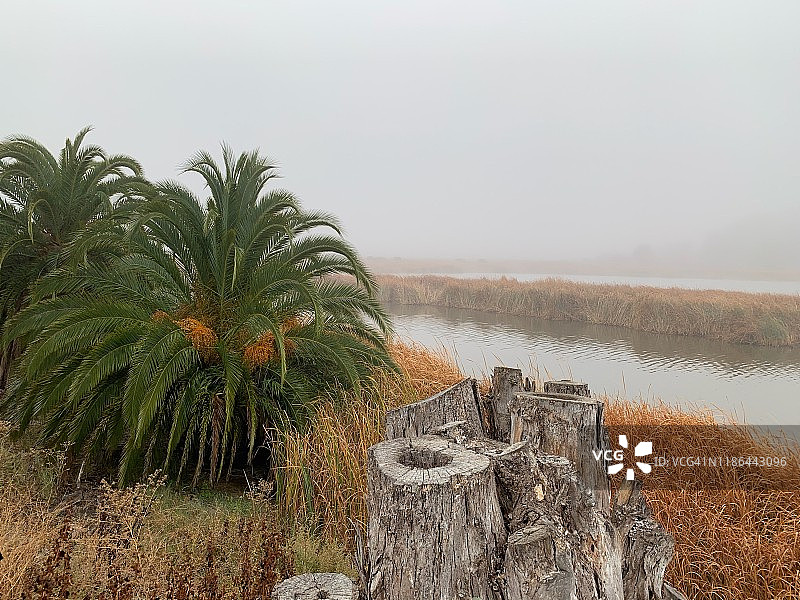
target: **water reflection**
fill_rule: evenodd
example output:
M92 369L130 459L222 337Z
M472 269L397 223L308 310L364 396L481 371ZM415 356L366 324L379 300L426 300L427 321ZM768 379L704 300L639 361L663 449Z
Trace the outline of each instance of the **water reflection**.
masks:
M410 338L432 347L443 346L455 353L463 370L478 375L501 363L526 369L537 368L543 376L574 377L588 381L596 392L651 398L658 397L683 404L711 405L753 423L800 424L800 349L761 348L687 337L652 334L622 328L582 323L556 322L517 316L459 309L432 307L390 306L399 336Z

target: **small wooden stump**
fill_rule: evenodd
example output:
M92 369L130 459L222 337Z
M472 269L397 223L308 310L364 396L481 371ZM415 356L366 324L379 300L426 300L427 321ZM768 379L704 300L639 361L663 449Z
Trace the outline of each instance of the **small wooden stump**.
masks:
M499 555L505 545L506 531L496 492L494 475L489 458L437 437L426 436L419 438L400 438L380 443L370 448L368 459L368 551L371 575L369 585L372 600L417 600L423 598L491 598L494 577L500 566Z
M271 596L272 600L318 600L322 599L337 600L358 600L358 588L355 583L346 576L338 573L310 573L292 577L276 585Z
M587 383L573 381L571 380L552 380L550 381L545 381L543 385L543 392L546 394L562 394L575 395L585 397L590 397L591 394Z
M473 378L467 378L455 385L423 401L403 406L387 412L386 419L386 440L405 437L419 437L431 432L435 428L450 422L463 422L463 429L466 435L472 438L483 436L483 429L478 405L479 399L477 383Z
M507 367L494 367L492 381L492 401L494 416L494 438L499 441L508 442L510 438L511 420L509 405L515 394L524 391L523 375L521 370Z

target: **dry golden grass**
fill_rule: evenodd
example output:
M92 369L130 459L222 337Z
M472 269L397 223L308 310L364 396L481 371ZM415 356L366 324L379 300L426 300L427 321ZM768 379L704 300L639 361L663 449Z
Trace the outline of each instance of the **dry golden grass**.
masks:
M656 447L666 454L704 456L766 456L785 455L789 460L787 467L769 470L771 482L760 485L752 480L753 474L742 469L719 469L719 481L681 479L682 489L644 489L655 516L676 539L675 557L668 569L668 578L678 583L690 598L779 600L800 598L800 454L782 445L779 440L766 438L741 426L731 428L717 425L710 413L696 412L688 413L666 405L652 405L606 398L606 423L614 436L644 426Z
M800 455L793 454L789 468L780 470L780 488L796 491L753 492L751 484L732 471L726 472L715 488L656 489L645 491L655 516L676 539L676 555L668 569L668 579L697 600L798 600L800 594ZM349 548L353 540L349 519L365 520L366 458L367 448L383 438L385 410L400 404L415 401L460 380L461 376L447 356L431 355L423 349L396 345L393 351L409 380L378 377L375 388L345 402L328 401L320 406L320 418L308 432L287 436L285 451L287 488L281 493L280 510L307 520L316 520L326 536ZM740 428L726 429L718 427L710 413L682 411L667 405L650 405L606 397L606 422L613 436L633 427L659 425L660 431L647 428L657 449L702 456L711 450L725 449L730 456L773 454L774 444L752 436Z
M267 598L276 582L296 572L330 570L354 574L351 558L340 548L299 529L291 529L278 522L267 486L257 486L252 493L235 496L206 492L192 494L169 491L155 478L131 488L117 489L104 483L65 493L56 487L62 461L59 453L30 450L11 443L5 432L0 432L0 578L1 600L71 598L111 600L181 598L252 599Z
M553 320L585 322L626 327L647 332L697 336L737 343L771 346L790 346L800 344L800 296L630 286L585 284L556 279L528 282L505 279L495 280L471 280L434 276L398 276L384 275L378 277L382 300L387 303L440 306L480 310Z
M352 542L352 531L349 519L363 521L366 510L365 502L367 449L383 439L385 412L397 406L419 400L451 385L463 378L456 366L445 356L432 353L419 346L394 344L390 350L403 371L402 375L381 372L376 375L371 385L367 386L357 398L344 397L327 399L319 406L312 425L306 432L285 435L283 446L284 456L278 479L278 508L286 518L297 518L316 527L327 537L349 546Z

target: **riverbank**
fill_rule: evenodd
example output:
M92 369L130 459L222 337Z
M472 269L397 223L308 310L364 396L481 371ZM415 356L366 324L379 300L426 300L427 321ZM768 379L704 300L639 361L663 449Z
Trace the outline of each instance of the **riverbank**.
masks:
M474 280L437 276L409 276L379 275L380 298L386 304L428 305L479 310L558 321L572 321L625 327L646 332L702 337L733 343L780 347L800 346L800 296L704 290L588 284L552 279L524 283L507 279L478 279Z
M157 479L123 491L97 482L79 488L58 486L63 458L58 452L42 452L11 441L0 431L0 593L1 599L27 597L77 597L162 598L166 597L265 598L276 580L294 572L339 571L354 574L352 522L366 519L366 450L383 437L386 410L424 398L460 380L463 376L451 360L415 346L395 345L392 352L403 372L399 375L380 372L359 393L321 399L309 429L287 435L279 445L280 467L275 485L250 481L251 489L187 490L163 485ZM720 489L644 490L655 516L676 539L675 558L669 566L667 578L695 600L786 600L800 596L800 491L754 491L732 471ZM709 414L630 402L619 398L606 398L606 422L613 434L628 426L658 423L669 433L675 426L702 425L706 433L717 426ZM773 445L718 429L732 455L773 452ZM697 436L677 438L666 435L653 441L659 449L674 445L701 453L709 440ZM793 455L782 488L800 490L800 459Z

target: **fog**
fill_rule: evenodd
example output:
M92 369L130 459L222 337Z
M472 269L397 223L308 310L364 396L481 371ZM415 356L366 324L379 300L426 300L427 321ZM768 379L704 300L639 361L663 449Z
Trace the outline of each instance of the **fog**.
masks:
M177 177L177 165L199 148L217 151L223 139L240 151L258 146L282 166L283 182L310 207L327 209L342 218L349 239L367 256L568 261L621 259L656 265L709 263L712 267L800 273L800 110L800 2L706 2L510 2L421 1L391 2L47 2L29 1L3 5L0 39L4 75L0 98L0 134L28 133L55 149L84 125L93 124L92 142L138 157L152 178Z

